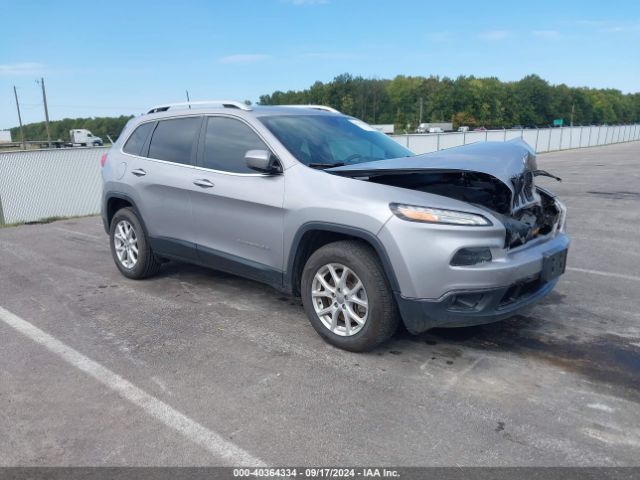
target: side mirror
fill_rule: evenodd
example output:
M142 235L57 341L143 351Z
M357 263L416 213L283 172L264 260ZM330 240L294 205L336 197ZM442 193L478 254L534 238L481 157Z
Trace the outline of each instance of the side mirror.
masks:
M278 159L268 150L250 150L246 152L245 157L246 165L251 169L262 173L273 174L282 173L282 167Z

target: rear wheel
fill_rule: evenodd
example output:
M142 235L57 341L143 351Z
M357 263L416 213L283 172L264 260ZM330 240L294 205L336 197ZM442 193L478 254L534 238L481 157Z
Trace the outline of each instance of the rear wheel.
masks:
M310 256L303 271L301 288L303 304L307 315L316 331L328 342L340 348L357 352L368 351L391 337L397 329L399 317L394 299L375 251L363 242L347 240L329 244L319 249Z
M117 211L111 222L110 231L110 243L112 255L116 265L122 274L129 278L140 279L156 274L160 268L161 263L151 249L149 245L140 221L132 208L128 207Z

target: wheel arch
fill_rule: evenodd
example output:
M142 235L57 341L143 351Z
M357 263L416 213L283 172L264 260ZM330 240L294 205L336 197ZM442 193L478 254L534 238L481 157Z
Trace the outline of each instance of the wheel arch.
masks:
M129 207L132 208L139 220L145 234L148 235L148 232L145 223L135 202L129 195L117 192L112 192L107 195L105 199L105 209L103 218L104 222L105 230L109 233L111 222L114 216L120 209Z
M362 241L372 247L378 256L391 289L395 292L399 292L400 290L396 275L384 246L377 236L366 230L351 226L322 222L310 222L301 226L294 236L289 252L284 281L284 288L296 295L300 295L300 285L303 268L308 258L319 248L329 243L340 240L355 239Z

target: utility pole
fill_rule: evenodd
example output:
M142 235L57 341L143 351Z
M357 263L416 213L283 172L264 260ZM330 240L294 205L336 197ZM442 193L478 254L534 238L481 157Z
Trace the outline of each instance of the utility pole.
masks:
M49 125L49 121L48 108L45 87L44 80L41 76L40 84L41 84L43 98L45 117L45 123L47 135L48 145L49 148L51 148L51 138Z
M419 125L422 124L423 112L423 97L420 97L419 102Z
M23 126L21 118L21 114L19 104L16 88L14 84L13 90L14 88L14 92L19 121L20 131L22 143L22 150L26 150L25 138L24 135Z
M570 126L573 127L573 121L575 109L575 104L572 104L570 120Z

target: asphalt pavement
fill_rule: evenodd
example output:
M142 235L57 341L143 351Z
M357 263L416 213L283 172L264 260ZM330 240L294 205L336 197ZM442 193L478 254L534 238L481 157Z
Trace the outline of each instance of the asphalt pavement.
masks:
M568 228L572 241L567 272L545 301L506 321L481 327L431 331L415 337L403 331L368 355L345 352L325 344L308 323L298 299L287 297L268 287L230 275L174 262L166 265L158 276L144 281L128 280L117 272L98 216L0 229L0 465L234 465L239 463L273 465L516 466L640 466L640 163L640 142L542 154L538 166L563 178L562 184L540 176L538 181L561 195L568 207Z

